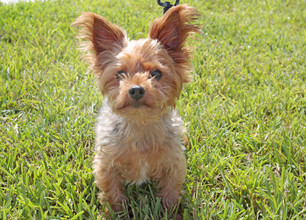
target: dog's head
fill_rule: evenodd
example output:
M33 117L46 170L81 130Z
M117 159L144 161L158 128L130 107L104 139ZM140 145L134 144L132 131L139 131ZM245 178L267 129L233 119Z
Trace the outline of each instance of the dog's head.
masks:
M197 18L197 11L192 7L185 5L180 5L171 8L160 18L155 20L150 28L148 38L144 39L129 41L121 28L111 23L103 17L90 12L82 14L74 23L75 26L80 27L79 38L87 40L82 43L83 48L87 53L86 58L90 65L90 70L96 74L98 85L103 95L107 97L111 107L114 112L125 117L132 118L141 118L146 119L159 117L168 106L175 106L176 101L180 94L183 84L189 82L191 78L189 61L190 51L184 45L186 39L192 32L199 32L199 28L189 23Z

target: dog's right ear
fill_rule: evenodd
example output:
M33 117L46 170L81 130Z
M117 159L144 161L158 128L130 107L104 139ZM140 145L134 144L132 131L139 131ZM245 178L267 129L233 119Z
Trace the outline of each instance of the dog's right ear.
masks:
M88 41L81 44L83 49L88 52L93 52L96 57L101 53L106 52L110 52L119 53L126 41L125 35L121 28L115 25L110 23L108 20L103 17L98 15L91 12L86 12L76 19L76 21L71 25L77 27L81 27L78 38L83 39Z

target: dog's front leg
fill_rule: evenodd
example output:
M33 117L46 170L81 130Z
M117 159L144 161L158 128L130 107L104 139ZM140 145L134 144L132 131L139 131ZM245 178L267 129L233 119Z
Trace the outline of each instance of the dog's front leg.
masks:
M178 162L176 163L175 163L171 166L164 168L163 171L162 177L159 179L158 184L159 191L157 195L159 197L162 199L162 203L165 209L170 210L176 206L177 206L179 201L181 192L181 188L184 182L186 174L186 167L185 158L182 159L184 160L173 160ZM181 216L178 214L176 219L181 219Z
M121 211L122 209L122 205L128 200L126 196L124 195L123 182L122 178L120 174L117 169L113 167L109 167L105 168L101 162L98 167L97 162L96 160L94 164L95 164L94 169L95 181L96 185L99 189L103 191L99 196L100 200L101 203L106 202L105 201L109 203L113 211Z

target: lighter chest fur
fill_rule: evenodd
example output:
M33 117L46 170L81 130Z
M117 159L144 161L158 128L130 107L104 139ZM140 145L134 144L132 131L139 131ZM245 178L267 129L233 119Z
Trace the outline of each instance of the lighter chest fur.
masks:
M141 184L151 178L158 178L159 174L163 169L158 169L166 164L168 160L181 160L181 158L174 158L164 157L164 155L180 155L183 157L182 132L183 132L182 121L175 110L170 109L157 121L146 124L139 124L126 121L126 119L114 114L110 108L105 100L98 119L96 130L97 135L96 140L96 150L97 154L94 161L95 167L102 163L103 165L120 172L125 182L137 184Z

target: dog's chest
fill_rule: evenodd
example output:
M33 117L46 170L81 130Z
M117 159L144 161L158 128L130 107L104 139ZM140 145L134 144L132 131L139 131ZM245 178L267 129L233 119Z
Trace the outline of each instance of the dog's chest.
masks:
M136 179L136 184L140 185L141 184L147 181L148 177L147 175L149 167L149 164L146 162L142 162L142 164L140 166L139 173L139 177L137 181Z
M136 151L130 149L122 154L114 163L117 164L120 171L121 175L125 181L125 182L135 184L141 184L151 179L156 179L156 175L160 175L156 170L162 170L161 167L163 163L164 158L161 153L164 153L164 150L160 150L154 151L150 150L142 152Z
M127 183L130 183L139 185L145 182L150 178L149 173L150 166L149 163L143 160L135 160L131 161L127 164L123 165L124 169L122 171L122 177L123 175Z

